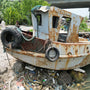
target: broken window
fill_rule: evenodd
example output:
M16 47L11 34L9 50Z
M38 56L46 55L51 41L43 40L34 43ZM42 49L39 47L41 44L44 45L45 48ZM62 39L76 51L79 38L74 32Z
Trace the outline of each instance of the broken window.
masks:
M38 25L41 25L42 23L42 19L41 14L37 14L36 17L37 15L37 19Z
M66 42L67 37L70 25L71 19L71 18L66 17L62 17L61 21L61 25L60 28L61 26L58 39L59 42Z
M52 23L53 27L53 28L57 28L58 27L59 17L55 16L53 16L52 20L53 18L53 23L52 21L53 25Z
M67 32L68 32L70 26L71 18L66 17L62 17L61 24L61 30L63 30Z

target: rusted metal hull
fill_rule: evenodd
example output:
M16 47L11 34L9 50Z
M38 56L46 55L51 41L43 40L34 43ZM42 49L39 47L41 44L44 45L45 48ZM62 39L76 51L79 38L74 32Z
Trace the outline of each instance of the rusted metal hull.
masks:
M13 56L14 57L20 60L22 60L22 61L35 66L49 69L60 70L65 70L74 69L80 67L86 66L86 65L90 64L90 42L83 38L84 39L79 38L79 42L77 43L65 43L52 41L48 40L44 40L39 38L33 38L35 39L29 42L25 41L21 44L21 48L19 49L14 49L6 48L7 52ZM59 52L59 56L58 60L57 60L53 62L49 61L45 56L45 55L47 48L50 48L48 47L53 47L57 48Z
M60 55L59 59L54 62L52 62L45 58L45 54L32 52L28 51L17 50L15 49L16 50L8 49L9 48L6 49L9 54L18 59L22 61L35 66L49 69L60 70L65 70L74 69L80 67L86 66L86 65L90 64L90 54L76 55Z

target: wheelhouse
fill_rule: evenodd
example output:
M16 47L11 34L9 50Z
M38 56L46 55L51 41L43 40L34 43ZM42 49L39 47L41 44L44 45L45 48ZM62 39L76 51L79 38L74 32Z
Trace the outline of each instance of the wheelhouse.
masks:
M74 43L79 42L78 32L80 24L83 18L82 17L69 12L58 8L56 7L55 7L42 6L40 7L33 12L35 13L32 13L32 19L34 31L34 35L40 38L45 40L48 39L52 40L53 41L59 42Z

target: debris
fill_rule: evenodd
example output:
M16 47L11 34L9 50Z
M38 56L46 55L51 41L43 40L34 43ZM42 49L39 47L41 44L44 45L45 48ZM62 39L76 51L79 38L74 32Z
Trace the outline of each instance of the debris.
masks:
M33 90L31 87L30 90Z
M76 71L74 70L71 71L71 75L72 77L75 81L76 82L80 82L85 80L87 75L85 74L87 73L83 72L79 69L79 72L77 69Z
M21 64L17 64L20 65L18 73L19 71L19 74L16 73L17 77L17 79L16 86L14 86L15 90L68 90L74 88L76 86L77 89L81 88L83 86L83 82L82 84L76 83L78 84L75 84L73 79L71 75L70 77L71 73L71 72L75 72L77 73L73 73L76 74L78 73L76 72L82 73L78 71L73 70L69 71L64 71L50 70L41 68L35 67L29 65L28 67L28 65L24 67L23 68L24 72L23 70L24 73L21 72L20 69L22 66L22 61ZM14 79L10 79L10 80L7 85L5 84L3 88L6 89L10 90L11 88L12 90L12 80ZM17 72L17 68L13 68L16 69ZM82 74L84 74L83 72Z
M33 66L28 65L30 66L25 66L25 70L26 69L33 71L35 70L35 67Z
M68 85L72 83L72 77L70 75L67 71L62 71L61 70L60 75L58 79L58 83L61 85L64 84Z
M1 87L2 89L1 90L4 88L4 89L8 89L9 90L13 88L16 90L75 90L72 88L76 87L76 89L81 89L82 87L83 86L84 86L84 83L74 83L77 82L77 79L71 78L73 77L71 73L74 72L73 74L77 76L79 73L86 74L84 73L85 71L79 69L67 71L63 71L51 70L40 68L32 66L27 64L27 66L24 65L24 67L22 62L15 62L18 63L18 65L14 64L14 68L15 72L18 72L19 74L16 73L17 77L16 75L17 79L14 80L17 80L16 84L14 83L15 84L13 87L13 78L9 80L8 84L4 84L3 88ZM18 68L17 68L19 64L20 67ZM86 87L85 85L85 88L89 88L90 87ZM86 86L87 81L85 84ZM80 81L82 80L80 79L79 79ZM80 76L79 77L81 78Z
M59 90L59 88L63 88L60 90L64 90L62 89L67 87L63 84L71 84L72 80L68 73L69 72L64 71L60 72L60 71L51 70L38 68L31 69L30 67L28 68L24 68L26 69L25 72L25 76L24 74L26 85L28 85L28 87L32 88L33 85L34 90L41 90L40 88L42 88L42 90L54 90ZM71 80L68 80L69 79ZM60 87L61 86L63 87ZM39 89L36 89L37 88Z
M24 90L26 89L22 86L18 88L20 89L18 90Z
M5 29L5 21L2 21L0 25L2 29Z
M1 87L0 90L3 90Z
M79 89L81 85L78 83L77 82L77 86Z
M18 61L14 64L13 68L14 72L18 74L20 72L24 70L24 63L19 61Z
M0 74L3 74L8 71L8 68L6 67L2 67L4 68L0 68Z
M60 90L59 85L57 85L55 89L56 90Z
M80 72L85 73L85 70L78 68L73 70L76 71Z

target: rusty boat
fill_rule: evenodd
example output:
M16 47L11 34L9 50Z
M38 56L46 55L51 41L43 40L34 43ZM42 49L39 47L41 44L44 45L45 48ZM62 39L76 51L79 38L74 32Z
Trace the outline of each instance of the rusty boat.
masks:
M21 60L22 61L35 66L49 69L60 70L66 70L78 68L85 66L89 64L90 64L90 43L87 39L80 37L78 32L80 24L83 19L82 17L56 7L52 6L51 7L47 6L37 6L33 8L31 12L32 12L32 18L33 28L33 32L28 31L24 31L19 28L16 27L10 28L7 27L6 29L2 31L1 36L1 40L6 51L8 53L17 59Z

